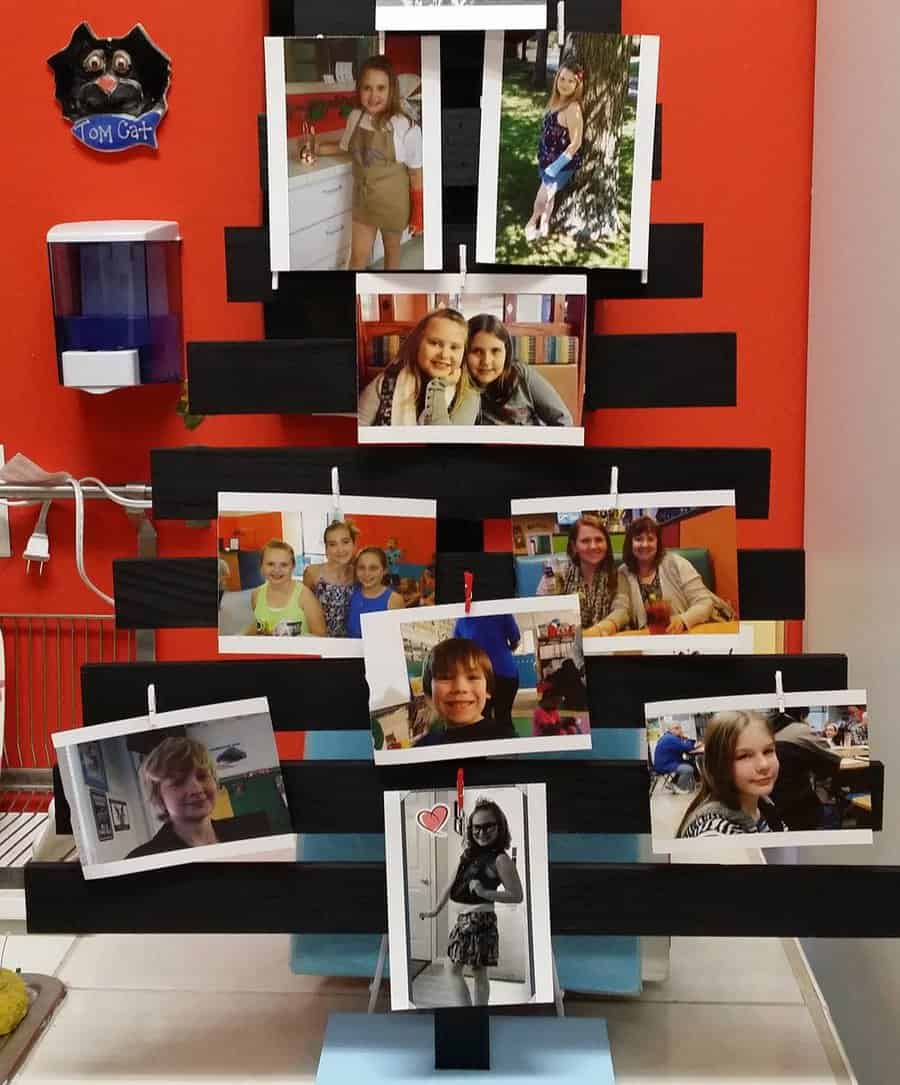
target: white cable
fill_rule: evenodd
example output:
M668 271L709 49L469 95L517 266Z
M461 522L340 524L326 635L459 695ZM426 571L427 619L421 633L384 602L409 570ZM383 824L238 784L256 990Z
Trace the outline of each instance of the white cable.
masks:
M95 484L105 495L110 500L122 506L130 508L143 509L152 508L152 501L145 499L124 498L118 495L96 477L88 476L78 480L80 484L91 483Z
M84 567L84 497L79 480L69 476L63 481L72 486L75 503L75 556L77 570L82 581L96 594L115 609L115 599L101 591L89 578Z

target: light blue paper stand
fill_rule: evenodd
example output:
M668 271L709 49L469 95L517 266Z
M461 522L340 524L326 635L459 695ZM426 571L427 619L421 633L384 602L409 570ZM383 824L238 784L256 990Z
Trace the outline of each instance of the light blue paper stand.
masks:
M465 1085L489 1077L492 1085L580 1085L614 1085L615 1080L605 1020L592 1018L491 1016L491 1068L487 1071L434 1070L434 1017L427 1013L393 1013L372 1015L345 1013L330 1015L316 1078L316 1085L402 1085L438 1079L445 1085Z

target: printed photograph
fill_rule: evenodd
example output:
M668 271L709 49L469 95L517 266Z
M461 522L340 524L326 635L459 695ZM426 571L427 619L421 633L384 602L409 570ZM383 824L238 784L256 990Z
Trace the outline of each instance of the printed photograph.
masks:
M272 271L363 269L420 269L442 266L441 211L440 57L438 36L376 34L346 37L325 36L265 38L270 247Z
M341 495L337 502L332 495L219 493L218 498L218 623L220 652L341 657L362 657L361 619L364 614L433 604L435 587L436 501L374 498Z
M376 0L376 30L422 30L439 31L495 29L524 30L545 29L547 21L547 0Z
M549 908L546 793L545 784L466 788L461 808L455 791L385 792L385 827L392 1010L508 1005L553 1002L553 990Z
M65 795L71 809L72 826L84 877L94 879L199 861L215 861L234 856L253 857L287 850L292 854L294 840L283 780L266 698L256 698L164 713L54 733L53 740ZM105 769L105 783L99 788L88 766L95 755L83 757L84 747L99 749Z
M572 32L561 43L554 30L527 35L492 32L486 34L478 197L477 258L480 262L526 265L646 269L648 261L650 206L659 37Z
M363 644L370 705L375 762L381 764L433 761L476 756L591 748L591 737L577 596L523 602L507 600L473 603L468 615L463 604L436 606L425 612L397 611L363 616Z
M869 732L865 690L786 693L781 704L775 694L649 703L645 705L653 850L661 853L727 848L747 848L872 842L873 798L869 756ZM881 795L874 798L880 809Z
M393 443L408 442L552 444L583 445L582 411L585 376L586 330L586 277L579 275L537 276L467 275L462 290L460 275L357 276L357 345L359 384L359 443Z
M719 653L733 648L739 633L736 517L733 491L687 491L529 499L510 502L517 590L519 597L578 594L586 655L641 650Z

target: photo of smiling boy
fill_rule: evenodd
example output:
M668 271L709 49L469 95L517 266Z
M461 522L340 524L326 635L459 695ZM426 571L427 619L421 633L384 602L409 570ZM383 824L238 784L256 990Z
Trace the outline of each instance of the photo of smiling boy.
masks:
M486 719L487 705L494 692L494 673L488 653L470 638L452 637L437 644L424 664L422 679L423 692L437 717L430 729L418 743L420 747L444 744L515 737L515 731L509 723Z

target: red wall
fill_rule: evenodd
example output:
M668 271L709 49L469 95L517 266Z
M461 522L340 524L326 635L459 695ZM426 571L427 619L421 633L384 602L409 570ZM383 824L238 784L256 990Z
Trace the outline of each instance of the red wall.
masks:
M47 468L94 474L113 482L149 480L149 449L177 445L339 445L355 443L354 420L311 416L239 416L211 418L189 433L176 414L177 387L139 388L96 398L58 386L44 236L53 223L82 219L143 217L178 219L183 233L184 306L186 339L252 339L262 336L261 306L226 302L223 227L260 224L256 125L264 103L262 38L266 30L266 0L224 6L207 1L158 0L151 8L125 0L57 0L51 5L33 5L20 21L25 30L6 57L6 82L29 90L16 98L16 125L6 132L7 155L16 161L0 178L6 214L1 296L4 354L0 435L8 456L19 449ZM664 103L663 180L654 185L652 217L657 222L699 221L705 223L704 298L607 302L597 315L598 330L608 332L736 331L738 336L738 407L717 409L609 410L587 415L589 444L770 447L773 451L771 506L768 521L738 521L740 547L802 546L803 453L814 0L739 0L725 8L716 0L624 0L624 29L662 35L659 99ZM139 20L174 63L170 110L160 129L160 150L102 156L77 145L60 113L46 61L83 18L101 35L121 34ZM0 561L0 611L105 611L106 607L78 582L72 557L71 501L51 510L51 560L42 577L26 577L21 554L36 514L33 510L11 510L14 559ZM110 592L112 558L135 555L134 533L122 510L91 502L87 519L88 572ZM215 526L199 530L165 520L157 524L161 556L215 554ZM165 631L158 633L159 659L215 656L215 631Z

